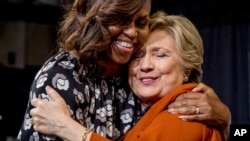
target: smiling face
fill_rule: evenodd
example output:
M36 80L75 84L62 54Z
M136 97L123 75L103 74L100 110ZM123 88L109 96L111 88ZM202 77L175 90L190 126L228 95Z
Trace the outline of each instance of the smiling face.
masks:
M182 64L182 60L176 48L176 44L174 38L164 30L155 30L150 34L149 39L144 47L139 53L135 55L137 57L133 60L132 60L129 66L129 83L131 88L136 95L145 102L151 105L156 101L163 97L165 95L171 90L176 87L183 84L184 74L184 70Z
M148 25L150 13L151 6L151 2L152 1L148 0L147 1L141 9L131 17L130 21L127 22L125 26L123 25L116 25L108 26L108 29L111 34L111 40L112 38L111 47L107 49L107 53L109 58L114 64L118 65L127 63L135 49L141 46L145 42L147 38L149 33L149 29Z

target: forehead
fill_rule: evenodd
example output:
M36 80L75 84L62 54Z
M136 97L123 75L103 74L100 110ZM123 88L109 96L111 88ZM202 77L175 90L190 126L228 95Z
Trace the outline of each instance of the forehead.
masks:
M149 17L151 9L151 2L152 1L148 0L147 1L137 13L135 13L134 17L140 16L144 16L144 17L148 16Z
M145 4L143 6L141 10L147 12L149 12L150 14L151 8L151 0L147 0Z
M145 47L150 48L154 47L169 48L175 48L175 41L173 37L168 33L166 32L168 31L162 30L156 30L151 32L147 41L145 44L144 49Z

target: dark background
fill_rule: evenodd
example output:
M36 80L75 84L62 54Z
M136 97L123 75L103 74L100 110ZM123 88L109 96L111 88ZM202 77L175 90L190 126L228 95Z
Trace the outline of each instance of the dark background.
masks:
M204 40L205 54L205 61L203 67L204 73L203 82L212 87L216 92L222 101L230 108L232 115L232 124L250 124L250 82L250 21L250 6L247 2L232 0L211 0L207 1L189 0L153 0L153 11L160 9L165 11L170 14L181 14L187 16L198 28ZM29 88L35 74L40 67L41 62L34 65L25 62L24 67L20 68L14 66L16 56L10 53L8 57L7 65L0 63L0 85L2 97L0 99L0 126L1 130L0 137L0 141L5 141L7 136L14 140L21 125L27 102L29 93ZM27 23L36 23L50 25L54 31L51 31L52 37L51 47L45 47L47 52L53 46L55 38L56 25L62 14L61 6L68 2L63 0L48 0L51 2L42 2L47 0L38 2L31 0L23 0L12 2L6 0L0 2L0 23L8 22L23 21ZM6 44L0 44L0 49L4 47L6 48ZM28 50L32 52L32 47ZM34 53L34 58L37 56ZM27 40L26 42L32 42Z

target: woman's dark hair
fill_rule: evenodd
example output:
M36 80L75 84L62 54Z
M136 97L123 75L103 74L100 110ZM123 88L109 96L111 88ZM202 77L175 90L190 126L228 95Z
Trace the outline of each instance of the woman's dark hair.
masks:
M96 74L100 69L99 62L104 51L110 44L110 36L107 26L118 24L123 25L127 24L131 19L134 14L141 9L143 5L148 1L146 0L136 0L132 2L128 0L75 0L72 4L67 7L63 19L60 23L58 29L58 47L62 50L77 50L80 56L80 60L84 67L89 69L92 74Z

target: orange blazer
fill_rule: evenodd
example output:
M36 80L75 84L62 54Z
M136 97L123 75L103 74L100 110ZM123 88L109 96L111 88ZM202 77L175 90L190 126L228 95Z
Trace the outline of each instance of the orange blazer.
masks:
M197 122L191 122L183 121L178 118L179 114L171 114L166 110L168 105L175 100L178 95L191 91L197 84L189 83L191 84L185 84L176 88L170 92L160 100L154 104L152 106L135 125L132 129L125 134L122 140L127 141L222 141L221 136L219 130L201 123ZM91 140L108 141L108 140L94 133L91 137Z

